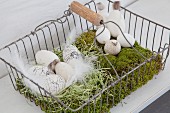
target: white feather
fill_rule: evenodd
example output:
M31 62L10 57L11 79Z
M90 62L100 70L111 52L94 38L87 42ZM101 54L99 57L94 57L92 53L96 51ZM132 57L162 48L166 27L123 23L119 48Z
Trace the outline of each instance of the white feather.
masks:
M67 37L66 44L66 45L70 45L74 43L72 42L75 42L77 36L76 33L76 28L74 27L68 35Z
M72 66L75 70L75 72L76 80L81 81L84 79L84 75L93 69L93 67L90 63L83 61L85 60L79 59L73 59L68 62L68 64Z
M76 46L71 45L67 45L63 51L63 57L64 61L70 65L74 70L74 73L68 81L67 80L66 87L70 86L73 82L82 81L84 80L84 76L93 69L93 65L92 65L91 61L83 58L81 53L77 48Z
M74 73L69 81L67 81L66 86L67 87L71 85L73 83L79 81L80 82L84 81L85 75L86 75L92 71L93 69L93 65L89 59L87 62L87 59L73 59L69 61L68 64L73 67L74 71Z

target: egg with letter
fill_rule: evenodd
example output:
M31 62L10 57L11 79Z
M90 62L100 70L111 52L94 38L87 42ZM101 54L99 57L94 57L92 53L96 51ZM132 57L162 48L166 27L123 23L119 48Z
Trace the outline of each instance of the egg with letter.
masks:
M59 75L54 74L53 72L49 71L47 67L41 66L34 66L28 69L28 73L25 75L29 78L23 78L24 82L25 85L30 88L33 92L33 93L45 95L43 96L49 96L45 94L43 90L36 85L37 84L41 87L43 88L50 93L54 95L58 93L64 88L65 88L66 83L64 79L64 78ZM33 81L35 82L32 82Z
M82 55L76 46L70 45L68 45L64 48L63 53L63 58L64 62L68 63L70 60L75 59L82 59Z

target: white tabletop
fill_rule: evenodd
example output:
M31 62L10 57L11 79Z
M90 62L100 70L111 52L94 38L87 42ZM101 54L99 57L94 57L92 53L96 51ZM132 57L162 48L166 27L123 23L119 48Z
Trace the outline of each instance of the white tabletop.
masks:
M35 106L35 104L30 102L29 100L25 99L25 97L18 92L14 90L14 89L10 80L9 76L7 76L1 79L0 80L0 101L1 99L0 104L0 113L43 113L40 108Z

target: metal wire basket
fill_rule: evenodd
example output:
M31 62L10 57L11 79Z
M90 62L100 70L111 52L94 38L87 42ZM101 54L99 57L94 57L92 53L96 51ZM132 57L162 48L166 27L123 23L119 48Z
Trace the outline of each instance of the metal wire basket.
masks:
M152 57L148 58L144 57L139 51L135 50L145 59L142 63L138 64L134 67L129 67L129 72L122 71L122 75L118 75L114 67L110 61L109 61L105 55L103 55L108 61L108 62L112 67L117 76L117 80L111 83L96 94L88 97L90 98L77 108L72 108L68 106L59 99L29 78L28 78L19 70L15 66L10 59L0 57L0 59L4 62L9 73L9 76L15 90L18 90L16 83L18 78L20 79L25 78L29 80L36 85L39 89L41 95L43 98L42 91L47 96L52 98L51 103L50 107L57 105L61 107L65 108L62 112L97 112L96 109L100 109L102 112L102 106L104 101L105 101L105 104L110 104L114 107L115 103L114 95L119 95L119 99L121 102L122 97L120 96L122 92L122 80L126 80L129 77L134 77L134 73L138 73L137 78L144 75L146 71L151 70L145 66L149 63L149 67L153 65L151 61L155 60L158 55L161 54L163 58L162 61L163 66L162 70L164 69L167 59L169 55L169 51L170 37L169 38L170 29L155 22L145 18L139 15L134 13L123 7L121 7L121 11L124 15L126 23L127 32L134 35L134 37L140 37L135 39L140 45L153 51ZM90 23L86 20L78 16L78 22L75 18L77 15L73 13L68 10L64 11L64 15L56 20L51 20L47 21L36 27L34 31L27 35L7 45L0 50L2 52L4 52L10 56L12 51L16 50L20 55L25 56L28 62L33 61L36 63L35 57L35 53L39 50L45 49L47 50L51 50L57 46L62 51L62 43L65 43L67 39L67 33L70 32L73 27L80 29L80 33L90 29L93 30L95 29L95 26ZM93 0L85 4L85 6L97 12L95 0L94 2ZM43 109L42 106L46 108L46 103L41 103L37 104L33 97L30 95L26 95L26 97L33 101ZM118 83L119 85L119 91L111 94L110 89L115 88ZM96 100L100 95L100 108L96 108ZM48 109L48 113L57 112L57 109ZM112 1L108 0L108 13L110 10L110 6ZM104 93L107 95L106 100L101 99ZM140 72L140 68L145 68L145 72ZM134 82L135 80L138 85L138 79L134 78ZM130 90L132 93L134 90L126 89L125 87L125 91ZM130 83L131 85L131 89L133 89L134 85ZM87 107L87 111L83 111L85 107ZM93 109L89 108L93 105ZM116 24L116 23L110 21L111 23ZM125 83L128 85L128 82ZM105 24L110 22L106 22Z

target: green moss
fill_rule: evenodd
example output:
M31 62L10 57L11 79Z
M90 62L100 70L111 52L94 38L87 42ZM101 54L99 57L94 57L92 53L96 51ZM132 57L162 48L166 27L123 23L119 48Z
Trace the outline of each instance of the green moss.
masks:
M77 39L74 44L79 50L81 52L85 55L91 56L95 55L98 56L99 55L99 51L98 50L95 46L94 41L95 33L94 29L92 32L90 29L90 31L82 33ZM103 45L102 45L97 42L97 46L98 45L101 47L99 48L103 48Z
M87 75L83 83L78 82L73 84L69 87L65 89L56 96L57 97L68 106L74 109L78 108L80 106L92 96L95 94L99 93L99 91L111 84L111 82L118 80L115 75L115 73L110 65L106 59L102 55L98 50L94 44L95 31L89 31L80 35L74 44L85 56L98 56L97 61L94 61L95 66L95 70ZM117 105L123 99L132 92L136 90L143 85L153 78L154 75L157 74L162 67L162 57L159 55L149 62L137 69L132 73L131 73L126 77L112 87L111 87L96 98L96 101L92 101L77 113L82 112L86 113L89 110L90 113L103 113L108 112L113 105ZM122 74L122 71L128 72L131 70L129 67L135 68L139 64L140 64L146 60L132 48L122 48L121 52L117 56L109 55L105 55L113 65L117 71L118 74L121 78ZM55 113L62 112L66 111L68 113L72 112L61 106L52 98L39 96L32 93L30 89L24 86L22 79L18 79L16 83L17 83L17 87L20 92L27 98L34 100L36 104L41 106L43 111L47 113ZM142 48L136 41L134 46L140 53L147 58L149 58L154 54L150 50ZM54 50L54 53L58 55L62 62L62 51ZM103 51L103 45L97 44L98 48ZM102 106L100 105L102 100ZM112 102L114 98L114 103Z
M55 49L52 51L59 57L60 61L64 62L63 61L62 53L63 51Z

